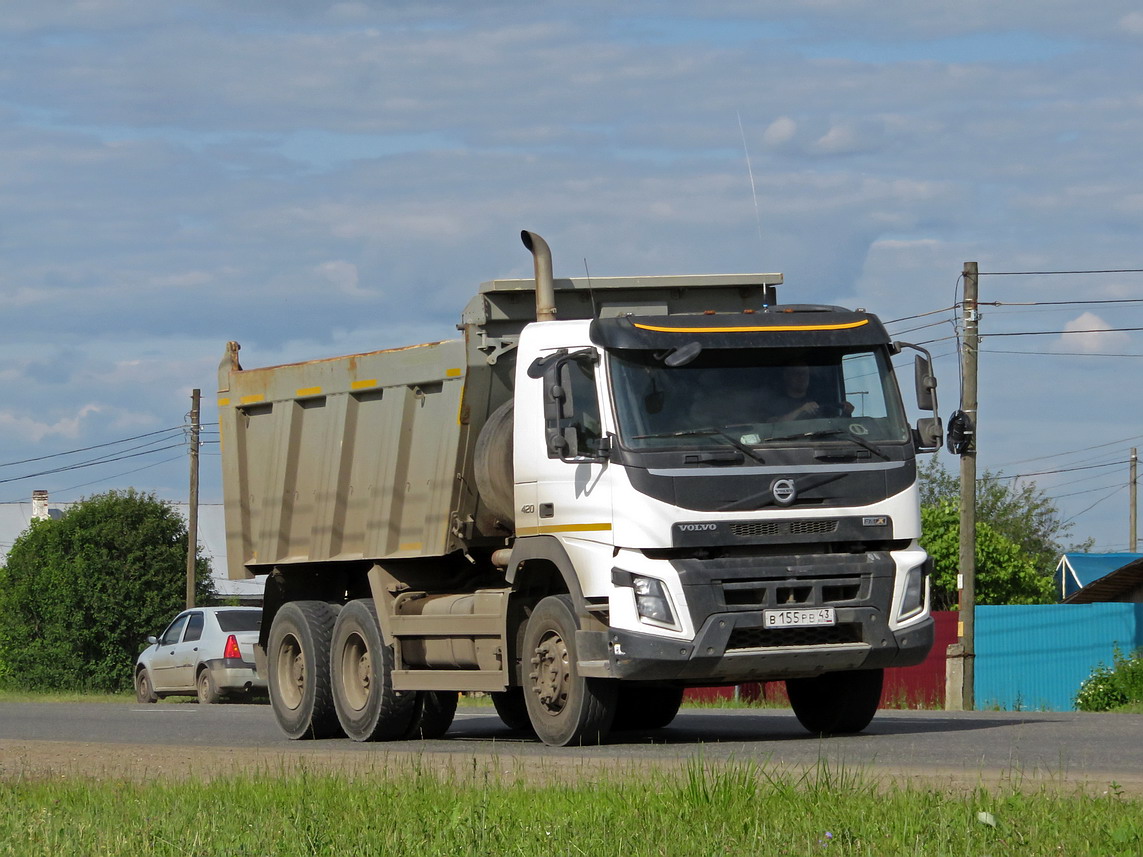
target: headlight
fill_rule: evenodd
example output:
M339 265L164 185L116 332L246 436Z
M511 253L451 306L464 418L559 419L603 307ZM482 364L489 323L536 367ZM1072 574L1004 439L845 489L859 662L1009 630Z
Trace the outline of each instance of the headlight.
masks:
M674 624L674 619L664 587L660 580L648 577L635 576L631 579L636 598L637 612L641 618L668 624Z
M919 613L923 610L925 602L925 567L921 565L909 570L906 574L902 598L898 618L904 620Z

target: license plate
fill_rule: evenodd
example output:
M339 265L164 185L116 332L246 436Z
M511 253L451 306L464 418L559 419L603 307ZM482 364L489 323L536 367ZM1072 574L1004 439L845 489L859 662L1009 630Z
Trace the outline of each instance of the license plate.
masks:
M835 608L830 607L824 608L794 609L769 609L764 611L764 624L766 628L789 627L826 626L832 626L836 624Z

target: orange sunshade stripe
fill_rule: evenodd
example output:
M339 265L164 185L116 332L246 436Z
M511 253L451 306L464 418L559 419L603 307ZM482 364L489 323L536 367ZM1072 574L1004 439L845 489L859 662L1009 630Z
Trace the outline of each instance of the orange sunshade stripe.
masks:
M737 327L671 327L632 323L635 328L656 332L689 333L699 334L704 333L774 332L795 332L844 330L857 328L868 324L868 319L863 319L858 321L838 324L820 325L789 325Z

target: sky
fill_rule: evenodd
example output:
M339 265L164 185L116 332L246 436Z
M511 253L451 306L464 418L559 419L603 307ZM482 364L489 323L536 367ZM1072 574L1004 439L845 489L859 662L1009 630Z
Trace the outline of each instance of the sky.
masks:
M1128 549L1129 450L1143 444L1143 400L1136 385L1143 359L1143 2L881 0L544 2L369 2L174 0L4 0L0 16L0 503L26 502L35 488L62 502L129 486L181 503L189 492L186 423L192 388L203 390L203 422L216 423L216 372L228 340L240 341L244 366L262 366L454 337L461 309L482 280L532 275L532 259L518 240L521 228L541 233L552 247L556 276L784 272L781 301L859 306L880 315L896 338L927 344L935 356L943 418L959 406L958 308L963 263L975 260L981 272L978 468L1037 483L1072 524L1069 539L1109 551ZM202 503L221 503L217 430L207 424L202 451ZM939 460L955 472L960 460L943 451Z

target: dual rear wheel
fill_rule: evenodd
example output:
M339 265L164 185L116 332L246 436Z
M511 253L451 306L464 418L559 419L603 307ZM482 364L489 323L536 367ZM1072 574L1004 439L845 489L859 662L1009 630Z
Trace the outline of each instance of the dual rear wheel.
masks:
M356 741L370 741L441 737L451 725L458 698L457 692L397 691L392 686L393 652L383 641L372 599L357 599L341 607L318 601L299 601L286 603L274 618L268 648L270 698L275 716L282 730L291 738L323 738L344 735Z

